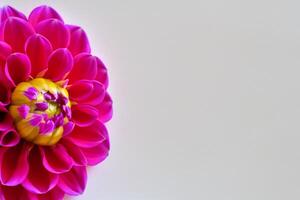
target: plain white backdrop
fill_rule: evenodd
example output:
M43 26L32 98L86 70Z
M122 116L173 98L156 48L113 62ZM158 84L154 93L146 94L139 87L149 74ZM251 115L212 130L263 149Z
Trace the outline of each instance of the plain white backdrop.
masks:
M82 196L70 199L83 200L257 200L300 200L300 26L300 1L258 0L155 0L149 1L141 0L47 1L17 1L1 0L0 4L9 4L28 14L36 5L47 4L57 9L68 23L82 26L88 34L94 54L103 59L109 69L110 77L110 91L114 100L114 118L108 125L111 138L111 150L110 157L100 165L89 170L89 178L86 192Z

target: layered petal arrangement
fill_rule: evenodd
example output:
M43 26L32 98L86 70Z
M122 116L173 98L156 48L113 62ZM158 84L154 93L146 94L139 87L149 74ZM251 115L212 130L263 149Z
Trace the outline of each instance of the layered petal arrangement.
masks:
M78 195L84 192L87 180L87 166L97 165L107 157L110 148L108 134L104 123L110 120L112 116L112 101L107 91L108 83L107 69L103 63L98 57L91 55L91 50L87 36L83 29L77 26L65 24L61 16L52 8L48 6L41 6L34 9L28 17L10 6L0 8L0 200L61 200L66 195Z

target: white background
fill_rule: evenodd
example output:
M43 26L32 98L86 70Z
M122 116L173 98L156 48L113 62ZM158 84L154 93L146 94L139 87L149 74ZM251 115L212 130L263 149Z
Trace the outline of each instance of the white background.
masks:
M110 157L102 164L90 170L87 191L80 197L72 198L78 200L247 200L300 200L300 27L300 2L289 0L155 0L148 1L144 0L52 1L14 1L2 0L0 4L9 4L28 14L35 6L47 3L57 9L68 23L81 25L89 35L94 54L101 57L109 69L111 83L109 88L114 100L114 119L108 124L112 147Z

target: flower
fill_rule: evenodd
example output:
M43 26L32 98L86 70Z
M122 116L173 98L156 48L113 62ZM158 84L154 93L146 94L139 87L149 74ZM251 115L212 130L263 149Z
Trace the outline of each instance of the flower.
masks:
M104 124L112 118L112 100L107 92L108 82L107 70L102 61L97 57L92 55L87 35L81 27L65 24L61 16L53 8L46 6L41 6L34 9L28 17L10 6L0 8L0 200L61 200L66 195L78 195L84 192L87 179L87 166L93 166L103 161L108 155L110 145L107 130Z

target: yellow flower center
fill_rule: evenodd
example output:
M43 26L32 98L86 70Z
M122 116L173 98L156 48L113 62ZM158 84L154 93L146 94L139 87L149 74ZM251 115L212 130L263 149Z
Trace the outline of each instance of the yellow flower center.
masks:
M11 103L9 111L14 121L15 126L21 137L26 140L39 145L54 145L60 140L63 135L64 130L64 126L68 123L71 118L71 103L69 100L69 95L67 90L59 85L47 79L37 78L27 82L23 82L18 84L12 94Z

